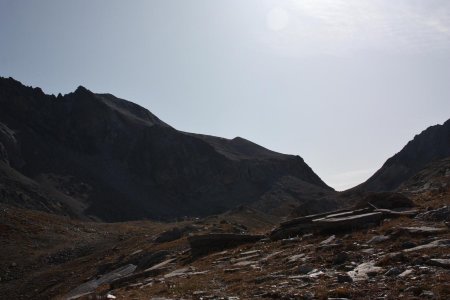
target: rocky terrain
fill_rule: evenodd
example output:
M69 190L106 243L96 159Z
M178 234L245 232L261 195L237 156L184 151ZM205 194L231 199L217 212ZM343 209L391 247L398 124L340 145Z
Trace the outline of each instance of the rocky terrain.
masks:
M50 214L2 205L0 217L0 252L2 259L0 266L2 294L9 299L262 299L449 299L450 292L450 160L446 159L430 165L402 185L408 202L394 194L367 197L379 207L371 207L373 203L367 202L365 207L351 211L345 210L287 220L278 225L278 219L248 207L242 206L226 213L201 219L192 219L177 223L159 223L147 221L116 223L81 222ZM277 232L290 228L288 234L276 236ZM390 199L389 203L378 199ZM391 208L383 208L387 203Z
M67 95L45 95L40 89L27 87L12 79L0 78L0 287L2 299L289 299L450 299L450 121L430 128L419 134L367 181L354 189L338 193L327 186L300 157L276 153L241 138L227 139L178 131L160 120L146 109L108 94L96 94L82 87Z
M13 79L0 78L0 201L18 207L36 209L86 220L120 221L145 219L172 220L186 216L204 216L223 212L242 204L251 205L260 210L276 215L284 215L295 206L334 193L299 156L276 153L239 137L230 140L222 138L182 132L169 126L147 110L131 102L117 98L109 94L96 94L80 86L75 92L62 96L45 95L39 88L26 87ZM328 201L321 206L328 209L337 207L336 203Z

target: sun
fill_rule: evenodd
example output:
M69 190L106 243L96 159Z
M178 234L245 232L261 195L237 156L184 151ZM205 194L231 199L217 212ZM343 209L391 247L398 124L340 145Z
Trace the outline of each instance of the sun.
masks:
M289 15L286 10L285 10L281 8L277 7L272 9L268 12L266 19L267 26L270 30L274 31L278 31L282 30L288 25L289 19Z

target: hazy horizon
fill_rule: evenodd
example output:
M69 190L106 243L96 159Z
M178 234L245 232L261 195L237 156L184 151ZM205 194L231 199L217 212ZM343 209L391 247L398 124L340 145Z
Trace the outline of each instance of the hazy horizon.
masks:
M178 130L232 138L240 136L274 151L301 156L327 184L338 190L346 189L363 182L417 134L432 125L441 124L450 118L450 1L312 1L134 1L130 3L115 1L47 1L33 2L0 0L0 76L12 77L26 85L36 86L51 94L73 92L79 84L97 93L110 93L143 106Z

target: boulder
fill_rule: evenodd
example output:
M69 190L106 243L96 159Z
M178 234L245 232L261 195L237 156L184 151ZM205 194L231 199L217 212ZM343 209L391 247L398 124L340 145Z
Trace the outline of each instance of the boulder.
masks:
M403 278L407 277L413 274L414 272L414 270L412 269L408 269L398 275L398 277Z
M320 242L320 245L327 245L334 241L336 237L337 236L333 235L324 240Z
M379 273L383 272L383 268L375 266L373 262L367 262L359 265L353 270L348 272L347 274L354 280L352 281L359 281L366 280L370 277L372 277Z
M430 265L437 266L445 268L450 269L450 259L430 259L428 263Z

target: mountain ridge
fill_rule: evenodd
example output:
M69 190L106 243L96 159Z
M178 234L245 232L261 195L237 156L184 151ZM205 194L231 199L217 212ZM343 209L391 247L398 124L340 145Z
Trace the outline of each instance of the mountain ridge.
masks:
M389 158L368 180L352 189L360 189L368 191L389 191L394 190L407 180L413 176L431 162L450 157L450 119L441 124L433 125L424 130L420 133L415 135L413 139L408 142L401 150Z
M257 203L264 194L264 203L278 196L266 194L276 182L289 182L283 186L284 192L298 190L297 186L305 182L318 188L310 196L293 191L292 205L317 198L316 193L325 194L334 193L299 156L280 154L238 137L232 140L178 131L162 121L145 108L109 94L96 94L81 86L71 93L62 96L45 95L40 88L26 87L16 80L2 78L0 82L0 122L3 129L0 133L0 149L4 149L4 168L11 168L40 185L47 187L41 198L49 198L48 202L38 206L46 206L53 210L83 217L111 221L147 218L167 219L185 216L201 216L223 212L238 205ZM281 180L285 176L297 178L294 182ZM65 196L63 200L60 196L61 190ZM12 144L5 140L16 140ZM52 197L46 195L50 189Z

